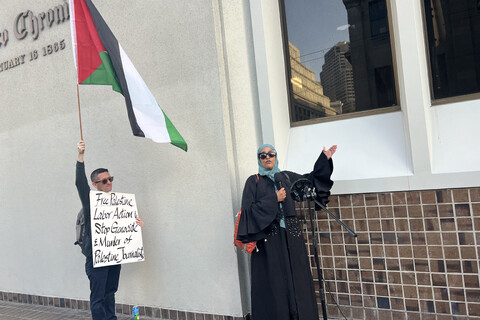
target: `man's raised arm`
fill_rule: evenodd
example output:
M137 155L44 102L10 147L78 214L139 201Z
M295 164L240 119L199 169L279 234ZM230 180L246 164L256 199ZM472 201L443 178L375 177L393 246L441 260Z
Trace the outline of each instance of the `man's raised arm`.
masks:
M84 208L89 206L89 195L90 189L86 175L85 170L84 160L85 144L83 140L77 143L78 154L76 168L76 177L75 182L80 199Z

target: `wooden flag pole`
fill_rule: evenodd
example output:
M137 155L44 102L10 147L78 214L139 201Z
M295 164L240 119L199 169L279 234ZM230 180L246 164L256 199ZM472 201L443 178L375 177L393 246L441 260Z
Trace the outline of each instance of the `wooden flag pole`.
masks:
M83 135L82 124L81 115L80 106L79 89L79 85L77 82L77 94L78 106L79 116L80 132L81 136L81 140L83 140Z

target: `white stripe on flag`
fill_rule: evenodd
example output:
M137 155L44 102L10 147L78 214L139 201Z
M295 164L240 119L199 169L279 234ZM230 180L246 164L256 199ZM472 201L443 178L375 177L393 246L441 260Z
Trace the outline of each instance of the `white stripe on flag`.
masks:
M76 28L76 24L75 5L74 0L70 0L69 3L70 18L71 38L72 46L73 50L74 62L76 70L77 84L78 82L78 73L77 52L77 43Z
M155 142L163 143L164 142L171 142L167 129L163 112L145 83L124 51L120 44L119 45L121 58L128 89L137 123L145 135L146 138L150 138Z

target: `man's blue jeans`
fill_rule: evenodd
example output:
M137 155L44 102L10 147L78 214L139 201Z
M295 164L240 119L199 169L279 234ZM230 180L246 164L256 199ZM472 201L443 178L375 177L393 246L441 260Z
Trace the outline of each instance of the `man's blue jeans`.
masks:
M117 318L115 314L115 294L118 288L121 265L117 265L95 268L93 268L93 262L91 258L87 258L85 267L86 273L90 281L90 307L93 320L116 320Z

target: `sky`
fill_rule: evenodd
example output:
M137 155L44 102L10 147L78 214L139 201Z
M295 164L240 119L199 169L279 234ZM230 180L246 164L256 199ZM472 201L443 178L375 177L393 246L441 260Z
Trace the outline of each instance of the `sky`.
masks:
M315 76L318 82L321 69L324 62L323 56L332 46L341 41L349 41L348 28L347 13L342 0L285 0L285 7L287 19L287 25L289 41L300 50L301 59L303 64L310 69L315 72Z

